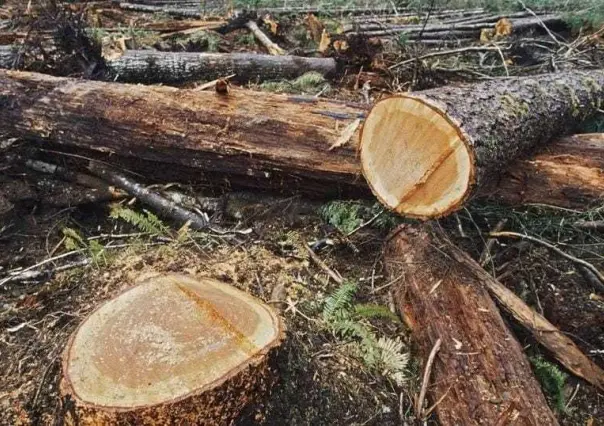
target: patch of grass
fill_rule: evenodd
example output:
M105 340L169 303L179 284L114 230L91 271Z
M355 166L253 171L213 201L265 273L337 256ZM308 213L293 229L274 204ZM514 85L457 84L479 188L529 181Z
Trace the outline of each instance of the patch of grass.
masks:
M312 71L306 73L292 81L285 80L265 82L260 85L259 88L266 91L277 93L302 94L315 94L321 91L326 92L325 87L327 85L329 89L329 84L322 74Z
M249 47L252 47L256 45L256 41L254 35L249 33L239 33L235 38L235 42L238 44Z
M564 388L568 375L562 371L554 364L546 360L540 356L530 357L533 370L543 389L549 398L553 401L555 409L559 412L565 412L566 408L566 398L564 394Z

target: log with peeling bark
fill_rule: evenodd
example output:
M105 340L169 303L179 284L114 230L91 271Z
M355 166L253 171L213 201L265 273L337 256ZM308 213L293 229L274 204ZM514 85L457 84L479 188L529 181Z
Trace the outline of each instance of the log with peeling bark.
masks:
M328 150L357 119L362 119L366 111L360 107L311 97L283 95L232 88L228 94L153 86L133 85L62 78L35 73L0 70L0 132L48 141L67 149L77 149L101 153L111 153L110 163L117 163L120 157L135 163L144 160L158 163L145 175L167 177L219 183L225 179L240 185L337 195L343 192L366 190L359 173L355 143L350 142L332 151ZM351 140L358 140L358 129ZM136 168L136 164L129 164L128 169Z
M427 219L443 216L461 208L477 188L485 184L489 176L496 176L505 166L514 167L511 162L529 150L567 132L598 109L604 96L604 69L585 72L576 71L513 79L497 80L471 85L438 88L410 94L401 94L386 98L376 103L368 114L363 127L360 144L360 157L364 176L375 195L385 206L405 216Z
M247 53L203 53L181 52L161 52L142 50L130 50L120 57L107 63L107 79L128 82L155 83L177 83L189 81L212 80L234 74L233 79L239 82L291 79L310 71L315 71L326 76L333 75L336 70L336 61L332 58L312 58L293 56L278 56Z
M586 209L602 203L604 199L604 133L597 134L580 134L559 139L549 144L533 156L507 168L505 172L482 189L478 195L487 196L514 205L535 203L552 205L574 209Z
M218 186L222 184L253 188L262 188L288 192L300 192L317 197L370 195L357 158L359 131L354 132L349 142L329 150L356 121L365 117L366 107L305 97L272 94L234 89L226 96L211 92L66 79L33 73L0 70L0 133L53 143L55 149L72 150L141 172L151 179L194 181ZM558 142L563 150L572 149L573 164L565 165L568 158L553 151L546 161L518 161L509 165L507 173L515 176L518 183L512 186L510 179L501 179L498 185L478 195L489 196L494 194L499 198L514 203L542 202L551 194L551 203L581 209L603 198L604 177L598 158L604 158L604 143L588 142L603 137L592 135ZM544 139L550 136L544 126L535 125L531 132L544 131ZM547 146L540 149L547 154Z
M436 341L441 338L442 344L432 368L432 376L428 396L441 425L554 425L559 424L550 409L521 346L503 321L496 306L479 279L472 272L447 255L447 244L429 233L429 229L404 226L390 236L386 243L384 254L388 275L397 284L396 302L403 318L412 331L412 338L422 358L426 360Z
M10 45L2 45L0 48L0 68L6 69L11 68L15 65L16 56L16 52L14 47Z
M68 343L63 356L63 375L60 388L66 425L128 424L193 424L216 425L230 424L237 419L244 408L262 401L275 381L274 356L283 339L284 328L277 314L266 304L233 287L217 281L171 274L154 277L132 288L98 308L78 328Z

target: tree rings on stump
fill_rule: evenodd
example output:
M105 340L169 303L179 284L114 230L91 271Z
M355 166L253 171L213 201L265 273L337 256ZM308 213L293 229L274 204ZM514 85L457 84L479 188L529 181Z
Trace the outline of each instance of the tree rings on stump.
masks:
M104 304L90 315L79 327L71 338L63 356L63 374L61 392L66 422L72 424L227 424L236 418L246 406L260 401L274 381L276 373L271 369L271 358L283 339L284 327L278 316L269 306L247 294L232 287L211 279L195 279L179 275L163 275L148 280Z
M468 196L474 180L474 160L472 151L469 147L468 138L456 123L437 106L422 98L411 95L398 95L380 101L374 106L367 118L362 130L360 150L362 169L369 185L378 199L389 208L408 217L425 218L438 217L458 208Z

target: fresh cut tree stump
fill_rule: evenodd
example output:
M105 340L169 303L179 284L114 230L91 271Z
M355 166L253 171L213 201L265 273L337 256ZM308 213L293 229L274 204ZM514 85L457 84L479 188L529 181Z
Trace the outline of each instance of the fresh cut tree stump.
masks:
M588 73L579 71L513 79L495 80L473 85L443 87L411 94L401 94L381 100L370 111L363 126L360 143L360 154L363 173L373 192L384 205L405 216L426 219L443 216L460 208L476 189L529 149L566 133L598 109L604 96L604 70L595 70Z
M199 424L210 425L227 424L236 419L245 407L261 401L275 381L276 374L272 369L272 357L283 340L284 326L276 313L261 301L228 285L209 279L196 279L179 275L164 275L150 279L112 299L92 313L78 328L68 344L63 356L63 375L61 390L65 419L68 424L90 425L107 424Z

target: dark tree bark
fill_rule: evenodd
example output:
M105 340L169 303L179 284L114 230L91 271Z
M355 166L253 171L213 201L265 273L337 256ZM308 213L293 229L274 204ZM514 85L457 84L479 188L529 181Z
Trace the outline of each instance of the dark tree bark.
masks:
M430 405L436 404L435 411L441 425L554 425L559 424L549 407L520 344L506 326L497 308L479 279L466 267L447 254L449 244L430 234L429 229L404 226L391 235L385 245L385 259L388 275L397 284L396 302L403 318L412 331L412 337L422 358L427 359L436 341L441 338L442 344L432 368L432 379L429 388Z
M496 80L470 85L444 87L408 94L402 94L381 100L375 104L365 120L360 145L360 153L363 172L374 193L386 206L404 215L425 219L443 216L462 207L476 189L485 184L488 178L498 174L513 161L532 148L543 145L554 138L566 134L601 106L604 95L604 70L594 70L588 72L576 71L521 78Z
M223 179L235 180L248 187L260 187L336 195L364 190L356 156L357 129L348 143L334 150L329 150L349 128L365 115L364 109L342 103L309 97L292 96L233 89L227 96L210 91L201 91L67 79L40 74L0 70L0 132L55 143L66 149L72 148L111 154L107 161L115 163L124 158L133 166L139 159L158 163L154 168L146 170L148 176L159 176L163 173L204 182L209 174L216 185L218 178L211 173L220 173Z
M189 90L67 79L32 73L0 71L0 132L53 144L54 149L71 151L137 171L151 180L176 180L230 186L276 190L289 193L300 192L317 197L346 196L369 196L366 180L361 176L358 158L358 130L344 146L330 150L344 132L367 114L364 107L317 99L233 89L227 97L208 91L197 92ZM540 161L536 170L534 160L511 163L507 172L524 179L516 187L505 178L481 196L493 195L513 203L541 202L551 194L555 194L548 203L584 209L602 197L603 178L598 158L604 158L604 142L596 143L597 136L585 137L559 142L561 151L553 151L546 161ZM573 164L565 164L569 157L555 154L572 148ZM545 146L542 155L548 154Z
M176 83L199 80L212 80L230 75L235 74L234 80L242 82L270 80L291 79L310 71L315 71L325 75L333 75L336 70L336 64L334 58L311 58L292 56L279 56L243 53L228 53L157 52L140 50L142 51L128 51L121 57L108 63L107 79L128 82L157 83Z

